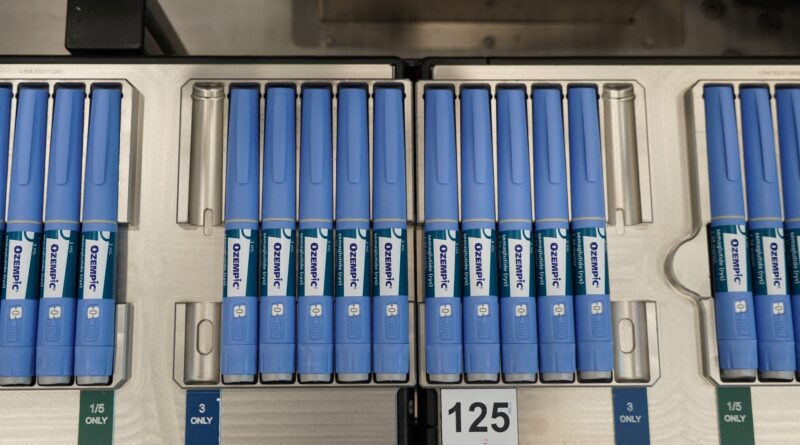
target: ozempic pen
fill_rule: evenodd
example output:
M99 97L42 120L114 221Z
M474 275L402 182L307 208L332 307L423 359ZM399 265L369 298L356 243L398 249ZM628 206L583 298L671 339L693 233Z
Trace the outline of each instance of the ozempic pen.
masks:
M766 86L740 87L742 122L742 132L747 198L748 220L747 224L758 344L758 369L760 380L790 381L794 379L795 363L794 327L787 279L782 211L769 93Z
M296 128L295 124L296 92L293 86L268 85L266 89L266 100L261 219L261 284L259 338L259 372L263 382L286 382L292 380L295 370L296 258L295 253L296 233Z
M400 87L377 86L374 93L373 166L373 237L372 241L373 263L373 371L377 382L406 381L409 373L408 287L407 214L404 114L403 91Z
M5 263L2 294L0 301L0 385L26 385L33 383L35 354L37 312L39 295L40 261L42 226L43 182L49 93L47 84L21 84L18 89L17 106L9 198L7 231L5 235Z
M544 87L533 88L533 139L535 225L536 272L536 287L539 335L540 376L544 382L573 382L576 368L576 356L569 229L569 218L562 104L562 95L559 87Z
M463 312L464 370L468 381L497 381L500 373L500 337L496 250L496 224L490 93L487 87L468 87L461 90L461 201L463 265Z
M721 378L727 381L755 381L758 363L755 316L750 280L744 200L738 137L733 89L730 85L709 85L704 88L704 94L711 216L709 231L709 248L711 259L711 272L714 297L718 352Z
M41 289L37 328L36 370L37 380L40 385L70 384L73 373L75 316L78 276L82 160L83 156L83 133L85 90L84 84L58 84L55 89L46 192Z
M259 201L259 87L255 84L233 84L230 89L225 202L225 252L222 314L221 325L221 371L223 383L249 383L255 381L257 370L258 324L258 275Z
M504 380L510 382L536 382L538 370L538 338L536 318L536 305L534 290L534 256L531 192L530 157L527 123L527 94L524 88L504 87L497 90L497 166L500 268L500 305L502 352L502 370Z
M425 254L425 343L426 351L425 356L428 379L433 382L452 383L460 381L463 369L462 346L462 311L461 278L457 273L458 269L459 222L454 92L451 88L431 88L425 90L424 160Z
M568 102L571 198L571 234L575 307L575 319L578 376L581 381L611 381L613 368L613 349L611 309L607 261L606 226L603 171L597 93L596 86L570 86L567 91Z
M796 360L796 373L800 368L800 322L800 136L800 87L794 86L779 86L776 91L778 130L780 146L784 218L784 233L786 249L788 272L787 277L790 292L794 325Z
M297 309L297 371L301 382L330 382L333 371L333 260L332 256L333 240L333 207L332 118L331 86L307 85L302 89L301 124L299 229L300 233L299 285Z
M367 93L366 86L342 86L338 91L337 153L336 184L336 246L335 329L335 362L337 379L346 382L366 381L370 378L371 362L371 283L369 277L370 180L369 167Z
M117 84L99 84L91 88L87 151L85 164L79 288L76 316L75 353L75 374L78 385L101 385L110 383L113 372L115 339L117 244L117 224L119 179L121 86Z

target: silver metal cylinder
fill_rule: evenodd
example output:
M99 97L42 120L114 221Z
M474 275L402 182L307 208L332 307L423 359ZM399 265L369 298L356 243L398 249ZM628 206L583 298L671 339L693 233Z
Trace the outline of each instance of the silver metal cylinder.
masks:
M612 303L613 337L615 348L614 362L615 374L615 380L620 383L631 382L650 382L650 369L647 320L647 303L643 301L617 301Z
M607 179L607 212L609 225L615 225L618 211L622 211L625 226L643 224L642 201L640 186L640 178L634 101L635 97L633 85L629 84L612 84L604 85L602 94L604 115L606 160L608 172Z
M184 384L218 384L220 376L220 327L221 307L220 303L189 303L185 305L184 348Z
M197 226L215 226L223 223L223 194L224 190L223 177L224 156L223 145L224 99L224 87L222 83L197 82L193 87L192 96L192 109L188 209L188 223Z

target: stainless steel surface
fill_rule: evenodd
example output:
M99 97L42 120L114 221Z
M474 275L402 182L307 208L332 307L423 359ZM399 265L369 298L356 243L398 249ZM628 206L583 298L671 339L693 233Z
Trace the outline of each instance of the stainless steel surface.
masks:
M220 377L220 361L219 357L220 333L219 329L221 313L221 305L216 303L178 303L175 308L176 314L175 326L176 338L176 363L178 356L178 332L182 331L184 335L183 361L177 371L183 370L183 384L216 384ZM182 319L178 314L183 314Z
M607 178L607 220L610 225L616 225L616 217L622 217L625 226L640 224L644 222L652 222L652 205L651 201L649 152L646 137L642 138L644 143L638 144L637 131L644 131L646 136L646 127L642 122L641 129L637 124L635 105L635 91L633 85L626 83L604 85L602 92L602 98L604 113L604 128Z
M646 308L646 303L639 301L634 302L617 302L612 305L612 318L614 326L613 334L615 347L614 366L615 379L620 382L648 382L650 378L650 366Z
M199 82L194 84L192 91L190 160L188 198L188 208L178 207L178 222L204 227L204 232L210 232L210 226L222 225L223 217L223 166L224 162L223 141L224 108L225 98L223 84L216 82Z
M528 95L527 100L529 160L532 166L532 144L533 130L530 91L537 85L558 85L564 93L570 83L595 84L600 92L610 87L615 88L622 84L627 85L635 92L638 106L634 115L637 131L646 134L646 111L645 91L642 85L619 78L589 80L582 78L577 82L564 81L560 78L529 76L516 76L512 78L483 77L478 76L463 78L458 74L449 77L436 75L436 80L418 82L416 92L416 167L417 206L416 235L417 269L424 271L425 240L424 236L425 208L424 159L424 127L425 91L427 87L452 87L455 91L455 133L457 172L460 184L461 170L460 153L461 139L460 92L465 86L486 85L491 91L491 110L492 128L497 129L496 90L502 86L524 86ZM424 387L442 387L457 384L473 387L516 386L613 386L631 383L627 381L612 381L613 373L581 373L577 377L570 373L540 374L540 381L536 382L529 379L521 380L516 375L504 380L485 375L477 376L432 375L425 373L425 275L421 272L416 277L419 335L418 351L420 384ZM643 383L651 386L659 379L659 347L657 339L656 301L649 301L648 318L646 338L653 340L649 349L652 354L645 355L651 362L652 375ZM648 143L642 143L644 153L638 158L645 163L637 165L637 181L646 182L643 186L649 192L639 194L642 208L651 208L650 191L649 159L646 148ZM607 145L609 141L617 142L617 138L604 138L603 159L607 177L616 177L625 173L617 171L616 175L609 171L608 152L616 153L616 149L623 148L619 144L610 149ZM600 129L606 134L610 124L606 121L609 116L617 117L615 113L604 113L605 103L599 100ZM497 139L495 130L492 141L495 187L495 208L497 205ZM612 285L612 301L631 301L635 298L621 298ZM615 225L619 236L625 233L625 226L621 218ZM563 122L567 122L569 104L564 97ZM609 267L612 279L617 276L613 262ZM565 138L567 160L569 158L569 139ZM459 186L459 218L460 214L461 190ZM445 65L434 71L452 68ZM642 295L650 300L648 293Z

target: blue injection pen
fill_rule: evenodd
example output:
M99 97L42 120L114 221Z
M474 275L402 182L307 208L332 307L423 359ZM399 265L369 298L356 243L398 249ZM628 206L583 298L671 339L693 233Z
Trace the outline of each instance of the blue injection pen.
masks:
M69 384L73 374L75 320L79 251L81 180L83 149L83 134L85 87L81 84L60 84L55 88L45 209L41 292L42 298L39 305L36 359L36 370L37 380L40 385L52 385Z
M800 138L798 134L800 127L800 87L783 87L779 86L776 91L778 127L780 146L782 177L784 218L784 234L786 242L789 286L794 324L796 360L796 370L800 370L800 342L797 341L800 336L800 275Z
M330 382L333 371L333 263L332 253L333 235L333 189L331 88L327 86L304 86L302 92L300 166L299 247L300 251L299 268L299 284L297 310L297 370L301 382Z
M426 264L425 268L426 288L425 303L426 367L429 380L433 382L452 383L460 381L463 370L462 347L462 306L460 278L455 275L458 268L459 224L458 194L455 129L454 92L449 88L428 88L425 92L425 110L424 183Z
M500 373L500 336L496 249L496 223L492 142L492 132L489 89L484 87L469 87L461 90L461 197L463 267L463 301L464 370L468 381L497 381Z
M407 215L404 115L403 91L400 87L380 86L374 91L373 170L373 295L373 371L377 382L401 382L408 380L409 364Z
M773 132L769 92L766 86L741 87L742 133L746 183L748 218L748 235L758 343L758 367L760 380L793 381L795 365L794 331L790 299L788 295L782 210Z
M498 202L500 258L500 307L502 350L502 371L506 382L536 382L538 370L538 342L534 288L534 273L530 163L527 123L526 91L522 88L503 87L497 89Z
M49 93L47 84L22 84L19 88L10 187L5 252L6 265L4 271L2 295L0 302L0 385L27 385L33 382L34 370L37 314L39 294L40 258L42 227L42 212L44 165Z
M611 309L607 261L606 228L603 181L603 168L601 151L597 91L593 85L568 87L571 197L572 211L571 235L575 302L577 360L578 378L582 381L611 381L613 368L613 349Z
M13 96L13 90L11 84L0 84L0 255L5 253L4 245L6 228L5 216L6 208L6 189L8 181L8 167L10 130L11 110L11 104ZM0 265L3 265L3 258L0 256Z
M704 87L704 91L711 215L709 231L712 282L715 302L715 315L721 379L728 381L755 381L758 364L755 315L751 290L745 219L744 200L733 89L730 85L712 85Z
M294 87L280 86L266 86L266 100L262 195L261 276L259 339L259 371L263 382L287 382L292 380L295 370L296 259L295 255L296 199L295 108L296 95Z
M223 383L250 383L255 381L257 369L258 329L258 265L259 199L259 86L254 84L231 85L228 132L225 217L225 257L221 333L221 371Z
M85 165L83 207L83 217L81 229L81 260L78 297L76 315L75 354L75 374L78 385L108 384L113 374L116 304L117 228L119 169L121 86L113 84L99 84L91 88L87 151Z
M371 306L370 301L371 289L369 277L369 235L370 217L367 91L365 86L344 86L338 90L338 115L336 189L337 193L336 208L336 252L337 264L335 297L335 361L337 377L340 381L349 382L365 381L369 379L371 367Z
M539 337L540 373L543 382L573 382L576 368L576 356L569 229L569 217L564 135L562 111L562 95L559 87L534 87L533 92L533 135L535 226L536 266L536 285Z

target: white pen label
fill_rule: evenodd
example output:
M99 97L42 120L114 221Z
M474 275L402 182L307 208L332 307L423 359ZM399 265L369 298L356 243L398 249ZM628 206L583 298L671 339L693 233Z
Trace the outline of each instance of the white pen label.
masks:
M606 230L602 228L584 228L572 230L573 263L576 288L575 295L609 295L609 290L607 262Z
M387 228L383 229L374 229L373 234L373 291L376 296L394 296L407 295L407 262L406 229L400 228Z
M545 229L536 231L536 251L537 259L536 288L537 296L559 296L572 295L571 270L569 246L569 231L565 228Z
M295 296L295 230L284 228L275 228L262 230L261 249L261 296Z
M495 229L473 229L462 231L462 238L464 268L463 281L464 296L497 296L497 284L496 280L497 272L495 246Z
M369 266L369 254L368 250L369 242L369 229L345 229L336 231L336 255L337 261L336 286L335 295L347 297L352 296L361 297L370 295Z
M257 256L258 230L246 229L234 229L225 231L226 246L223 281L224 297L257 297Z
M786 244L788 248L788 254L787 261L789 269L790 295L800 295L800 229L791 229L786 232Z
M725 225L710 228L710 246L713 289L715 293L724 292L749 292L751 288L748 266L748 255L747 232L745 225Z
M783 232L782 228L769 228L767 229L757 229L749 231L749 239L751 254L751 268L754 280L754 295L786 295L788 292L787 288L785 248Z
M333 296L332 251L332 230L328 229L300 229L299 296Z
M7 299L37 299L39 295L38 279L39 275L38 270L41 239L41 233L29 231L16 231L6 233L6 250L5 254L6 262L4 273L2 298Z
M116 257L116 233L108 231L88 231L82 233L81 246L81 263L79 283L79 299L115 299Z
M426 242L426 298L443 297L460 297L460 279L456 278L456 264L458 257L458 230L438 230L425 232Z
M511 230L500 233L501 280L500 297L533 297L534 270L533 266L533 242L531 230Z
M78 258L77 245L79 232L74 230L49 230L44 233L44 248L42 259L41 290L43 298L76 298L77 285L77 262Z

